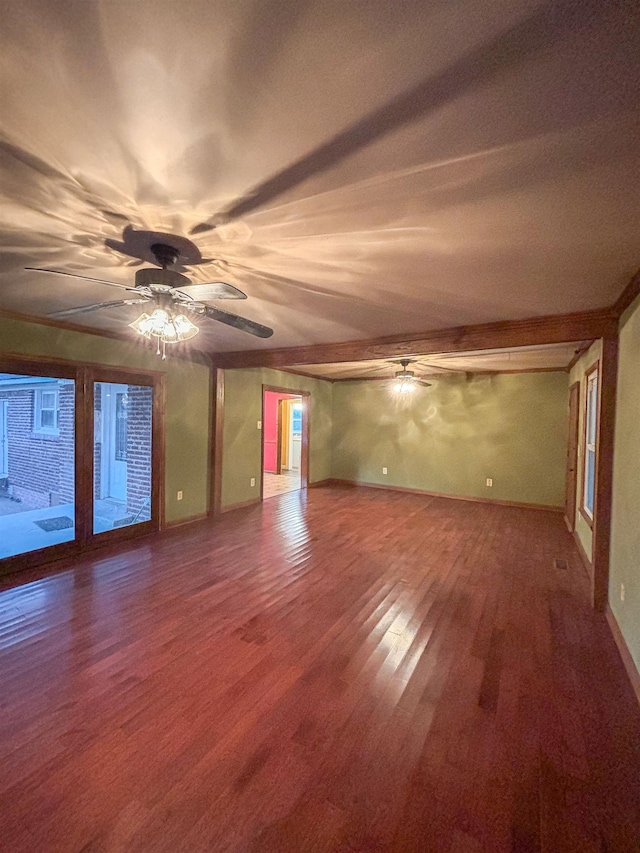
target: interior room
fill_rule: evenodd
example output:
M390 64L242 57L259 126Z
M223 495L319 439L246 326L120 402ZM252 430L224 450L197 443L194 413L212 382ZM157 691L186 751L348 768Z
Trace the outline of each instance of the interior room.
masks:
M563 2L290 2L5 0L0 6L0 776L2 843L11 853L99 851L383 851L387 853L637 853L640 848L640 374L639 9L629 3Z
M261 426L263 451L262 458L262 485L261 496L263 500L272 497L299 490L303 487L302 476L303 418L303 396L274 390L263 389L263 413ZM303 486L307 486L306 478ZM307 439L304 446L308 446Z

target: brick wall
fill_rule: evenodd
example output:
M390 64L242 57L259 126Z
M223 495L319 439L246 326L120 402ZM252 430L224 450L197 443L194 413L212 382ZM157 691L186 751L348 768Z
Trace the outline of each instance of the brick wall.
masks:
M0 400L8 400L7 418L9 453L9 481L15 497L19 498L27 509L43 508L55 504L71 503L74 499L75 476L74 465L74 412L75 390L72 382L59 385L59 436L34 433L35 390L0 390ZM150 519L151 467L152 388L143 386L128 386L126 451L127 459L127 515L139 515L137 521ZM94 446L94 496L100 498L101 430L97 428ZM95 406L97 419L101 418L101 395L96 393Z
M58 442L59 476L58 489L61 503L73 503L75 494L75 449L74 445L75 431L74 415L75 405L75 388L73 383L66 383L60 386L59 434Z
M35 389L0 390L0 400L7 400L8 462L9 483L13 490L13 495L21 500L27 509L47 507L51 505L72 502L74 497L74 405L75 391L73 383L60 384L59 436L34 433L34 421ZM51 389L53 384L43 387Z
M151 470L152 458L151 450L152 428L152 401L153 391L151 387L130 385L128 392L127 417L127 514L136 515L139 511L138 522L150 519Z
M102 446L102 402L101 383L94 386L94 443L93 447L94 453L94 500L99 500L101 496Z

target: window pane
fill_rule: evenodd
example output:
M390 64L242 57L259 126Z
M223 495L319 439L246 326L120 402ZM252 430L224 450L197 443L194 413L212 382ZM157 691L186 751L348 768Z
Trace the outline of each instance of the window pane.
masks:
M75 457L74 430L75 386L72 380L18 374L0 374L0 559L73 540L75 536ZM42 400L59 401L59 435L43 437L32 431L33 401L38 394ZM41 411L43 427L56 427L54 410Z
M148 521L151 517L151 481L153 388L145 386L105 383L94 383L94 510L93 529L95 533Z
M55 409L56 397L55 393L43 392L42 395L42 408Z
M589 409L588 440L590 444L594 444L596 439L597 411L597 382L595 379L590 382Z
M585 483L584 507L593 515L594 501L595 479L595 453L591 450L587 450L586 452Z

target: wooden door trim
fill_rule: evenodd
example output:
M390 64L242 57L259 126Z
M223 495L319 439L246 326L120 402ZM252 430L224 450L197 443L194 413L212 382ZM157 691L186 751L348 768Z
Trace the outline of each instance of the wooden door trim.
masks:
M598 379L598 408L594 521L592 547L592 599L595 609L604 612L608 602L613 486L613 467L618 357L618 333L603 338Z

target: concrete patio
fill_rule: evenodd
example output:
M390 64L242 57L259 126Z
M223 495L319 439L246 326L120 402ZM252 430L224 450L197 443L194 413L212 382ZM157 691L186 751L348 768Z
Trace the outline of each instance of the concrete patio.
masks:
M23 509L21 504L11 501L6 498L0 498L0 559L73 540L75 535L75 526L58 530L45 531L35 523L44 519L51 519L64 516L74 519L74 504L66 504L37 509ZM125 503L109 499L96 501L94 505L94 533L100 533L124 525L123 521L128 518Z

